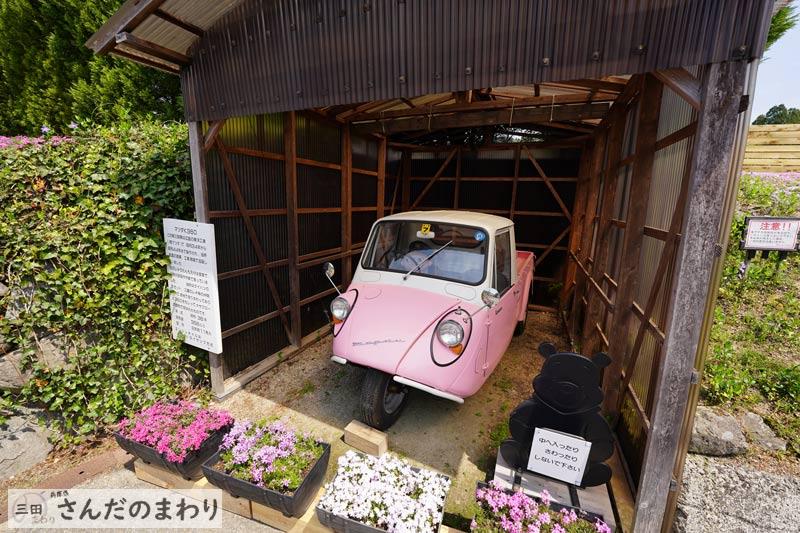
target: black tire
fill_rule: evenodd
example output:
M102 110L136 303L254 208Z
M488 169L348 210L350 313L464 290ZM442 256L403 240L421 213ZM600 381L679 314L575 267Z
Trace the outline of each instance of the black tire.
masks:
M390 375L373 369L368 369L363 379L361 395L361 410L362 420L371 427L382 430L388 429L397 421L407 401L408 395L408 390L406 386L394 381ZM389 394L396 395L392 397L386 396Z
M528 310L526 305L525 315L524 315L523 320L517 322L513 335L516 337L520 336L524 333L528 316Z

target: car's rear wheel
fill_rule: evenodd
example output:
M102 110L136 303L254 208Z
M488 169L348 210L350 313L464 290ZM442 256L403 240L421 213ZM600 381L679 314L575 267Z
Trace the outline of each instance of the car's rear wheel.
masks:
M408 395L408 388L404 385L394 381L390 375L373 369L368 369L362 382L361 405L362 420L370 426L380 430L385 430L394 424L399 417L406 403Z
M520 336L524 333L528 316L528 310L526 305L525 313L523 319L523 320L517 322L514 332L514 336Z

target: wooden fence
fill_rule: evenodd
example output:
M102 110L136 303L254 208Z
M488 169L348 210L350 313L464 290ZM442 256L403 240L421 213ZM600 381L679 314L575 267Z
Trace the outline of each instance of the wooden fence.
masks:
M792 171L800 171L800 124L788 124L786 125L752 125L749 130L743 167L743 171L785 172Z

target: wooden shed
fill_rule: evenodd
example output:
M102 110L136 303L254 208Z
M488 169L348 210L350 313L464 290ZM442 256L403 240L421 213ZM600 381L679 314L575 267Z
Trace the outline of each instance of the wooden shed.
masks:
M213 390L223 396L327 332L326 308L335 291L319 273L322 262L333 261L346 286L372 223L387 214L410 209L458 208L504 215L514 219L520 247L536 252L537 274L530 307L560 313L576 348L586 354L605 349L614 361L604 372L605 409L613 421L635 499L634 532L651 532L670 529L694 412L708 332L733 210L755 76L773 9L773 0L590 0L584 1L526 0L129 0L86 44L97 53L110 53L181 76L189 129L197 220L215 224L224 351L210 356Z

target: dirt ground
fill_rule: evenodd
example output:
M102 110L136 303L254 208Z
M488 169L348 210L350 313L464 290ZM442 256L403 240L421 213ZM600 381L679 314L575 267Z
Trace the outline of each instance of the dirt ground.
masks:
M540 342L548 341L563 349L569 348L560 320L555 314L530 312L525 335L515 338L495 371L479 392L461 405L412 389L408 404L398 422L388 430L390 451L407 458L412 462L443 472L454 479L447 503L445 524L464 527L472 505L476 481L485 479L492 471L498 444L506 436L508 416L517 404L532 394L532 380L541 366L542 359L536 350ZM342 440L344 426L359 416L359 400L363 370L330 362L331 341L329 337L261 376L221 403L237 418L282 417L332 443L332 456L327 479L331 478L336 468L336 458L349 448Z

